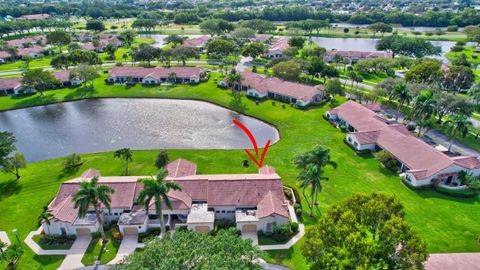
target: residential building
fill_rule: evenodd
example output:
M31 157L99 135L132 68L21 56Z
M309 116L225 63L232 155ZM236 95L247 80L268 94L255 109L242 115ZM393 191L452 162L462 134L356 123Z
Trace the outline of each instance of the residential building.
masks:
M32 14L30 15L23 15L19 17L15 18L18 20L42 20L50 18L50 15L48 14Z
M206 46L208 42L211 38L210 36L201 36L194 38L185 40L182 45L184 47L203 48Z
M279 58L283 57L283 51L286 49L290 48L290 46L288 43L288 39L286 38L280 38L278 39L274 39L268 50L264 55L265 58L270 59Z
M38 58L43 56L43 52L45 51L45 48L40 46L34 45L35 46L25 48L21 48L17 49L17 54L21 57L27 56L27 55L33 58Z
M125 66L123 67L113 67L110 72L107 82L114 83L125 83L129 82L138 83L142 83L147 85L151 85L165 83L199 83L203 73L202 67L173 67L169 68L159 67L154 68L136 67L131 67Z
M38 36L24 37L26 38L8 40L7 42L7 46L10 47L18 47L16 48L24 47L26 44L31 45L45 45L46 43L46 36L42 35L36 35Z
M21 76L16 78L0 78L0 96L10 95L14 95L30 93L34 93L36 91L33 89L28 89L22 86L21 81ZM57 78L61 84L62 87L77 86L83 82L78 78L70 78L70 71L60 71L58 72L52 72L53 76ZM54 88L59 86L56 85L51 87Z
M180 226L184 226L191 230L206 232L213 230L216 221L225 220L235 222L238 229L244 232L271 231L274 223L279 225L288 223L289 219L288 205L284 195L281 179L273 168L266 166L262 167L257 174L224 174L202 175L197 174L195 163L182 159L178 159L165 166L169 173L164 181L173 181L181 187L180 191L169 191L168 196L171 202L171 209L162 203L162 211L167 228L174 229ZM62 183L55 197L48 207L48 212L53 214L49 224L41 223L45 233L53 235L68 235L89 234L98 230L99 224L94 212L89 210L85 217L80 218L72 200L73 195L80 189L80 182L88 181L93 177L99 177L98 184L110 186L116 191L111 195L111 209L110 213L102 205L102 213L105 223L117 222L121 234L134 234L161 226L155 210L155 205L153 201L148 206L148 214L144 206L137 203L138 195L144 186L136 180L147 176L121 176L103 177L98 171L90 169L77 178Z
M78 86L82 84L82 80L79 78L71 78L70 75L70 71L66 70L68 71L62 71L54 72L53 74L59 81L62 85L63 87Z
M273 37L273 35L269 34L256 34L255 37L249 38L249 41L252 42L265 42L272 39Z
M21 82L21 78L0 78L0 96L13 95L19 94L20 90L22 89Z
M451 156L438 150L415 136L402 125L393 120L387 120L380 115L362 105L353 101L349 101L325 113L326 118L338 125L345 125L348 131L346 138L346 142L358 151L376 151L383 150L391 154L394 159L396 160L400 170L400 176L410 183L414 186L437 185L441 185L453 189L463 189L467 187L458 179L458 175L461 171L465 171L474 175L480 175L480 161L478 157L470 156Z
M324 99L325 95L323 85L311 86L283 80L275 77L270 77L258 74L248 70L244 70L242 74L243 79L240 84L239 89L246 91L248 96L259 99L268 98L279 100L283 102L292 103L302 107L317 103Z
M12 60L13 57L9 52L5 51L0 51L0 63L6 63L8 61Z
M346 51L328 50L324 55L324 60L329 63L334 62L334 59L335 55L338 55L345 59L348 59L350 65L351 64L355 63L362 59L389 59L393 58L393 53L389 52L377 51L372 52L356 51Z

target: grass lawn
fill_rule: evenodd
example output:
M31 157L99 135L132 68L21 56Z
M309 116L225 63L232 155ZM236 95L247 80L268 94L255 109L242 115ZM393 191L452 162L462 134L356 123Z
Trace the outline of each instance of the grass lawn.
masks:
M258 237L258 244L261 245L271 245L284 244L288 242L290 240L288 239L285 241L278 241L274 239L272 238L274 237L268 237L264 235L260 236L259 234Z
M99 254L102 247L101 243L101 239L98 237L94 237L82 259L82 263L87 266L95 264L95 259ZM109 262L114 259L117 253L118 249L120 245L120 241L113 238L110 232L107 232L107 236L108 242L105 247L106 249L102 255L101 260L101 264L105 264Z
M26 68L24 62L20 60L19 61L11 62L3 64L0 65L0 71L21 70ZM50 67L50 62L51 58L50 56L47 56L36 59L33 59L29 64L29 68L31 68Z
M257 105L251 100L244 98L245 113L262 119L276 126L281 133L281 140L270 147L264 163L274 166L285 184L298 188L296 177L299 171L292 164L292 157L320 144L331 149L331 158L338 163L337 170L327 168L325 173L331 180L324 183L323 189L319 196L319 208L314 218L308 217L307 205L303 203L304 223L308 226L315 224L320 214L330 206L349 197L354 193L380 192L397 196L405 205L406 219L426 242L429 252L480 252L480 246L475 242L480 233L480 224L479 198L466 199L452 198L429 190L417 192L408 189L401 184L397 175L383 171L373 156L358 156L343 142L344 134L331 126L322 117L325 111L331 108L329 104L307 110L301 110L285 106L272 106L272 101L261 102ZM86 169L93 168L100 170L102 175L119 175L122 170L122 162L113 159L113 153L103 153L81 155L84 163L74 175L60 177L63 159L48 160L29 164L27 168L20 171L22 178L16 182L11 175L0 173L0 228L7 231L12 239L11 229L17 228L21 239L25 238L28 232L36 229L38 216L55 195L62 181L78 176ZM128 87L121 85L106 85L102 82L106 75L102 73L102 77L96 80L96 88L92 91L86 91L81 88L59 90L46 92L43 98L38 95L26 97L0 97L0 110L93 97L145 97L186 98L206 100L235 109L230 92L216 87L214 78L220 79L218 74L212 74L210 81L196 86L183 85L143 87L139 85ZM192 161L198 164L198 171L202 173L251 173L256 171L255 167L244 168L241 163L245 158L244 150L168 150L171 160L181 157ZM269 251L267 261L281 263L296 269L309 269L301 253L301 241L287 251ZM130 171L131 175L152 175L156 173L154 162L158 150L134 151ZM61 262L61 256L37 257L28 249L19 262L20 269L56 269Z
M446 58L451 61L455 59L459 56L463 54L464 54L467 56L467 60L472 63L477 64L477 65L480 64L480 53L474 52L475 46L465 46L463 51L459 52L449 52L446 54ZM476 57L478 58L473 58Z

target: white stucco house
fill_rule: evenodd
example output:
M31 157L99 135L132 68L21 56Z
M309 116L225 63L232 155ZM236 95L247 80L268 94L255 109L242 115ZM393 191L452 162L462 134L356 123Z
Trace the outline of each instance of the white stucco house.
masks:
M108 82L113 83L124 83L128 82L141 83L147 85L153 85L165 83L199 83L202 77L203 69L199 67L173 67L169 68L159 67L155 68L133 67L124 66L126 67L113 67L107 79Z
M168 196L172 205L171 209L162 204L162 211L166 226L172 229L180 226L184 226L191 230L206 232L213 230L216 222L222 220L228 220L235 223L237 228L244 232L271 231L274 223L281 225L289 222L288 203L284 196L282 183L280 177L273 168L266 166L262 167L257 174L227 174L201 175L196 173L196 164L183 159L179 159L167 164L168 176L165 181L174 181L183 189L179 191L169 191ZM144 186L136 180L146 176L134 176L102 177L97 171L90 169L80 177L64 182L61 186L56 196L50 204L47 211L53 215L49 224L44 222L42 226L46 234L53 234L74 235L91 233L97 230L99 225L93 210L85 217L80 219L72 201L73 194L79 190L81 181L88 181L93 177L99 177L98 184L107 185L116 190L111 197L111 209L109 213L104 207L102 214L106 223L116 222L122 234L135 234L145 232L149 229L160 227L160 222L156 214L154 202L146 207L138 204L137 199L139 193Z
M326 118L335 123L345 125L349 132L346 135L346 142L358 151L378 151L383 150L389 153L396 160L400 170L400 176L414 186L436 185L438 184L453 189L461 189L466 187L458 178L458 174L463 171L476 175L480 175L480 160L474 156L451 156L444 153L429 145L415 136L402 125L394 121L386 120L376 113L364 106L353 101L349 101L325 113Z

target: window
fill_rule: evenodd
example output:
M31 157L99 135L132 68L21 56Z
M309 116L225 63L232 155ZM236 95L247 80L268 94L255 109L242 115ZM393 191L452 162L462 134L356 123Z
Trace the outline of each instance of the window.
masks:
M119 215L117 214L119 213L114 213L115 216Z
M217 214L221 212L218 210L215 211Z
M267 223L266 227L266 231L269 232L273 231L272 230L272 223Z
M59 228L61 229L61 233L62 235L66 235L66 229L62 227L63 228Z
M225 213L224 209L223 211L220 212Z

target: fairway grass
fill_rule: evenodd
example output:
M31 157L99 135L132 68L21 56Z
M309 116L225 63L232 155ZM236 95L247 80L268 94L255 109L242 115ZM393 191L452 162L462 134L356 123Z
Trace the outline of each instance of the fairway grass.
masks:
M308 226L315 224L321 214L330 206L349 197L354 193L380 192L396 196L405 206L406 219L425 241L429 252L479 252L480 248L475 241L480 234L479 198L466 199L452 198L429 190L416 192L408 189L400 183L398 176L382 169L372 155L356 155L343 141L345 134L334 128L321 117L325 111L331 108L329 104L307 110L296 109L289 106L282 107L280 102L275 102L275 107L270 100L257 104L246 98L242 98L243 106L239 106L234 103L229 90L221 90L216 86L215 77L217 82L221 79L219 74L213 74L209 81L195 86L186 85L145 87L138 85L128 88L122 85L104 85L105 73L102 77L96 80L94 90L83 90L83 88L67 89L46 92L43 97L36 95L28 97L0 97L0 110L88 98L113 97L146 97L195 99L207 101L242 111L246 114L259 118L276 126L280 132L281 140L270 147L266 155L264 164L272 165L287 185L298 187L297 175L299 171L292 165L292 157L309 149L320 143L331 150L331 157L338 165L337 169L326 168L326 175L331 179L323 184L323 189L319 196L319 207L314 218L308 218L308 206L303 202L303 221ZM27 164L27 168L20 171L22 177L17 183L12 175L0 173L0 229L8 232L11 239L15 239L10 230L17 228L21 239L25 238L28 233L38 227L37 218L44 206L48 204L55 195L61 183L79 175L88 168L96 168L105 176L120 175L123 169L123 162L113 159L112 152L81 155L84 163L75 174L67 176L61 175L63 158ZM242 162L246 157L243 150L169 150L170 161L181 157L197 163L199 174L216 173L253 173L258 170L254 165L244 169ZM296 269L309 269L307 264L301 253L302 240L289 250L268 252L267 261L281 263ZM154 163L158 150L134 151L133 160L129 169L131 175L153 175L157 172ZM37 257L28 249L19 262L19 269L56 269L61 262L62 256Z

